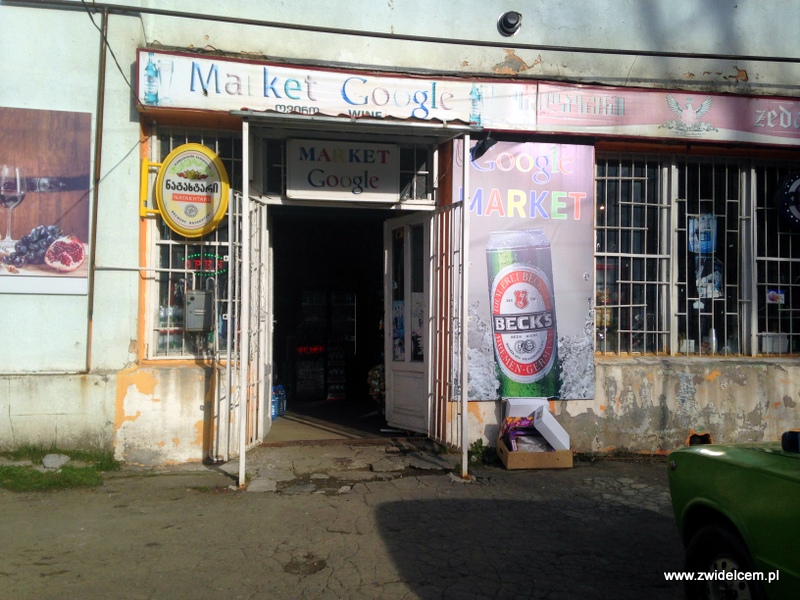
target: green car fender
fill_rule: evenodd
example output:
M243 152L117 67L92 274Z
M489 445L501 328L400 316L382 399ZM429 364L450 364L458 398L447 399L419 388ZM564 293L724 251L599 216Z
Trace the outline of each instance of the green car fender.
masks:
M765 573L779 571L780 583L767 587L797 591L800 598L800 454L784 452L778 443L750 443L733 445L708 444L678 449L670 454L668 462L668 476L674 514L684 545L688 546L695 533L705 525L713 523L723 525L741 538L754 562L755 568Z

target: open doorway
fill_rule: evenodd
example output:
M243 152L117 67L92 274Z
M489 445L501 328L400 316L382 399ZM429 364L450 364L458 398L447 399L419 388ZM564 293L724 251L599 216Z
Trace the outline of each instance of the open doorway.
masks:
M360 433L361 437L384 437L398 434L387 427L382 400L376 389L384 361L383 314L383 222L397 212L379 209L298 207L276 206L270 208L274 265L274 284L273 383L282 385L286 392L286 418Z

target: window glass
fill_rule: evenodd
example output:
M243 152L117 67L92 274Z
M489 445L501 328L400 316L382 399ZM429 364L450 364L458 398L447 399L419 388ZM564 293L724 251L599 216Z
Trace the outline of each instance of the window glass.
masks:
M675 201L679 209L676 256L679 267L678 289L679 305L677 316L678 324L679 352L707 355L732 354L732 347L740 347L738 322L741 318L739 296L741 285L740 210L745 200L738 183L748 167L720 159L688 159L677 162L679 187Z
M409 145L400 147L400 198L404 200L419 199L428 199L432 198L430 159L430 148L426 145Z
M392 289L391 293L392 303L392 321L391 325L392 337L392 361L405 361L406 352L405 347L405 315L406 311L405 298L405 227L397 227L392 232L392 258L391 273Z
M420 362L424 360L425 298L424 274L425 268L424 228L420 223L410 226L411 248L411 295L410 300L411 304L410 311L411 326L410 337L412 361Z

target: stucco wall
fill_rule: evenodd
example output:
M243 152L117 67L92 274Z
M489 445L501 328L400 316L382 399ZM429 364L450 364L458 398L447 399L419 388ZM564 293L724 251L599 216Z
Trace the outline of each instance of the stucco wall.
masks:
M636 452L657 453L668 452L685 444L691 432L709 433L715 442L775 441L788 429L800 427L800 361L786 359L765 361L741 359L642 359L629 360L603 360L596 364L596 397L591 400L562 400L551 403L556 418L569 434L573 449L579 452ZM500 417L499 403L471 403L470 408L471 434L493 444Z
M200 461L206 457L211 446L214 429L212 407L214 378L212 369L186 365L178 367L148 368L131 368L119 373L117 379L115 433L115 454L118 459L130 464L156 465L174 463Z
M222 452L220 436L225 434L217 424L212 389L221 382L212 369L185 365L171 367L130 367L116 373L64 374L0 377L0 450L29 446L92 449L114 449L116 458L129 464L160 465L201 461ZM230 411L230 433L234 449L237 442L236 411Z
M558 419L570 433L577 447L594 450L642 450L654 452L667 451L684 444L692 431L710 433L715 442L732 442L778 440L782 432L800 424L800 408L797 404L800 364L794 360L761 361L757 360L669 359L641 359L632 361L601 361L596 366L596 396L594 402L558 402Z
M596 399L583 401L567 400L552 403L556 418L570 435L572 448L579 452L666 452L685 444L690 432L709 432L716 442L777 440L788 429L800 427L800 362L788 359L766 361L695 359L602 360L596 366ZM132 464L166 464L199 461L218 450L219 433L211 391L217 381L208 368L182 367L133 367L114 374L17 376L0 379L0 449L29 445L72 447L114 448L117 458ZM470 404L470 437L493 445L501 417L499 402L474 402ZM232 435L236 436L236 424L231 422Z
M108 449L112 447L115 433L115 378L112 374L94 373L90 375L3 376L0 380L0 449L12 449L25 446Z
M237 53L278 60L314 61L392 70L410 70L478 76L510 76L629 86L706 89L720 92L797 95L800 65L787 62L769 62L718 58L704 59L569 51L573 48L622 50L761 57L795 56L794 33L800 26L800 12L786 7L767 12L758 0L553 0L540 3L488 0L481 2L406 0L395 2L351 0L333 5L323 0L271 3L255 13L247 0L228 0L225 5L226 16L263 22L284 23L290 27L243 27L202 20L202 15L219 13L218 7L187 0L141 0L120 0L122 4L186 11L200 18L187 28L185 19L142 16L144 37L161 45ZM497 32L497 19L508 10L522 13L522 27L513 37L503 37ZM382 39L303 30L302 26L343 30L372 31L382 34ZM474 39L479 45L464 43Z

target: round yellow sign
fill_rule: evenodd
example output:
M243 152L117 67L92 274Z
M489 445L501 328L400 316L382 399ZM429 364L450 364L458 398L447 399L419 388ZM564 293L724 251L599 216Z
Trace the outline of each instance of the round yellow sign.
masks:
M172 230L186 237L200 237L214 230L224 217L227 209L229 190L229 178L224 166L218 155L203 145L192 143L182 145L175 149L166 157L159 170L156 181L156 200L163 219Z

